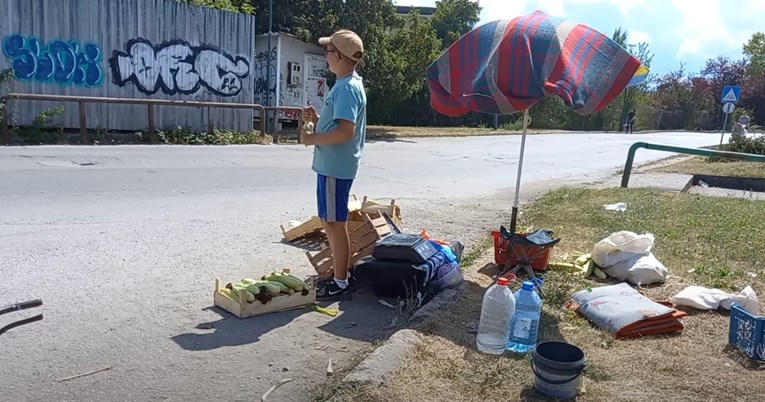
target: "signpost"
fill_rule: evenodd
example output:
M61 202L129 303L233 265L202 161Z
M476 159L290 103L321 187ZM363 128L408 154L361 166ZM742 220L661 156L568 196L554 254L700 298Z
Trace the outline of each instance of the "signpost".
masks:
M721 98L723 105L722 109L724 113L724 119L721 132L720 146L722 147L725 130L726 124L727 126L728 117L735 109L736 103L740 100L741 90L740 86L725 86L722 91Z

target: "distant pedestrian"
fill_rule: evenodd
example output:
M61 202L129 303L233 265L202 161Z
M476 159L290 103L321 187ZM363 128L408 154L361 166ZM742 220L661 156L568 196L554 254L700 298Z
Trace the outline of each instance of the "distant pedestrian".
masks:
M625 132L629 133L633 133L635 119L636 117L636 113L635 109L633 109L628 113L626 125Z
M746 128L748 129L748 127L751 121L750 117L745 112L739 117L738 122Z

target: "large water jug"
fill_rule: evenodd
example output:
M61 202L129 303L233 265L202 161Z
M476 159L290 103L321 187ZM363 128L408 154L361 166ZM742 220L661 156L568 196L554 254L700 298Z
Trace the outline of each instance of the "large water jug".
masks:
M508 287L509 279L505 277L500 277L495 285L492 285L486 292L483 299L481 313L476 340L476 344L479 351L490 354L499 355L503 354L505 351L510 329L510 324L515 311L516 301L511 289Z
M530 281L523 281L521 289L515 292L516 306L515 313L510 326L510 331L509 338L506 345L507 350L519 353L527 353L534 349L537 343L539 323L541 317L542 301L535 289L535 284Z

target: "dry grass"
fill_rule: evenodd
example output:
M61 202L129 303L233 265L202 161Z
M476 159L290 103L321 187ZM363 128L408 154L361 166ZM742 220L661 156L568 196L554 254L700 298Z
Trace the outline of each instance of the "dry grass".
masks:
M373 140L402 138L413 137L448 137L471 136L481 136L504 135L520 134L521 130L512 130L502 129L494 130L491 128L467 127L420 127L398 126L370 126L366 129L368 138ZM531 134L554 133L563 133L568 132L563 130L530 130L527 132Z
M640 189L581 190L565 189L548 194L525 211L524 223L553 230L564 240L556 247L555 256L576 250L587 251L599 240L616 230L649 231L657 235L656 256L667 266L672 276L665 285L643 290L654 299L665 299L691 284L737 289L750 284L760 296L765 294L765 267L762 256L765 251L765 203L739 199L721 199ZM540 332L540 340L565 340L584 349L588 359L586 394L578 399L585 401L760 401L765 390L765 364L757 364L727 345L729 319L725 312L693 312L683 320L686 329L680 334L631 340L617 340L575 314L561 308L573 292L600 284L560 272L547 272L545 276L545 302ZM384 387L340 388L329 401L491 401L544 400L534 390L529 357L504 356L499 358L477 353L474 331L480 312L481 299L496 270L487 252L467 274L467 285L453 308L441 312L422 328L427 338L404 362L395 379ZM602 205L620 201L628 202L627 213L604 212Z
M706 157L696 157L674 164L659 167L654 170L672 173L699 174L726 176L734 176L760 178L765 178L765 163L733 161L729 160L718 162L707 162Z
M367 126L367 140L372 141L393 141L397 139L412 138L441 137L489 136L510 135L517 135L521 134L521 130L513 130L501 129L495 130L491 128L469 127L424 127L402 126ZM279 134L278 139L278 144L297 144L297 131L285 131ZM528 135L562 133L567 133L571 131L559 130L539 130L529 129Z

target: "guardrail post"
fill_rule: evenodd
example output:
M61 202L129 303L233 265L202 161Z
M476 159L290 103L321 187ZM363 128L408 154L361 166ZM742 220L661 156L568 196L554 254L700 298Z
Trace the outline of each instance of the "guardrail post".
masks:
M5 145L10 145L9 130L9 121L8 105L6 99L4 99L0 102L0 106L2 109L2 140Z
M622 178L621 185L622 188L627 188L629 181L634 161L634 157L637 150L646 144L642 142L637 142L630 147L628 153L627 159L625 165Z
M624 169L621 185L622 188L627 188L631 172L633 166L635 153L639 148L683 154L711 157L717 157L745 161L765 163L765 155L760 155L736 152L712 150L697 148L688 148L664 145L641 142L636 142L630 147Z
M214 132L214 125L212 113L212 108L208 106L207 110L208 124L208 132L211 136Z
M150 137L154 135L156 131L155 122L154 104L147 104L148 120L148 127L149 135Z
M79 120L80 126L81 142L83 145L88 143L87 124L86 106L85 102L81 101L77 103L79 103Z

